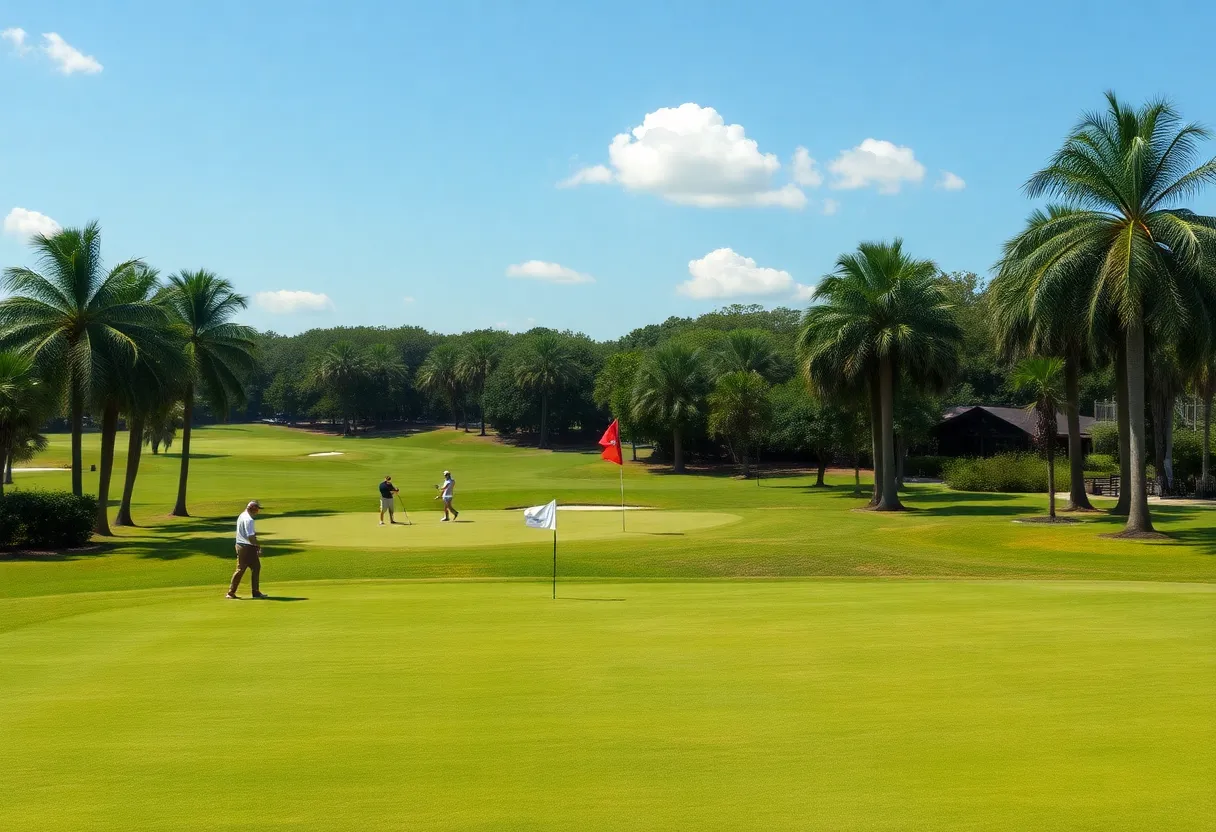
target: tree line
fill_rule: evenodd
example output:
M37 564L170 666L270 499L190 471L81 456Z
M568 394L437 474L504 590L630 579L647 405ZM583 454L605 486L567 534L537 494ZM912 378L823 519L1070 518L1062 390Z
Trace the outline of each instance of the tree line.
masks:
M231 418L329 421L346 435L383 423L440 421L550 447L554 442L597 435L611 418L619 419L626 442L649 444L680 473L690 458L731 458L747 477L759 457L816 460L820 482L832 461L874 465L873 508L898 511L903 468L910 450L929 446L929 432L950 404L1032 405L1038 415L1043 449L1053 453L1056 404L1066 412L1072 510L1091 510L1084 489L1079 416L1093 398L1117 399L1123 487L1115 512L1127 515L1127 534L1152 534L1146 468L1150 455L1162 490L1170 489L1174 400L1189 388L1205 400L1202 483L1211 488L1207 451L1216 349L1216 221L1186 206L1216 175L1216 160L1194 164L1203 131L1160 101L1131 109L1108 94L1106 110L1084 117L1025 189L1029 198L1051 198L1005 246L989 283L972 273L943 274L932 260L914 257L900 240L864 243L839 258L806 310L735 305L695 318L670 318L609 341L541 328L522 333L485 330L445 336L419 327L317 329L293 336L256 332L233 322L246 301L229 283L204 270L161 277L140 260L102 270L97 225L33 239L40 270L6 269L7 300L0 302L0 450L5 462L32 453L48 415L66 416L72 433L73 491L81 489L80 436L87 413L103 434L97 531L107 532L106 504L119 419L130 427L127 473L116 523L127 523L141 448L171 443L180 424L182 462L175 514L185 515L192 424Z

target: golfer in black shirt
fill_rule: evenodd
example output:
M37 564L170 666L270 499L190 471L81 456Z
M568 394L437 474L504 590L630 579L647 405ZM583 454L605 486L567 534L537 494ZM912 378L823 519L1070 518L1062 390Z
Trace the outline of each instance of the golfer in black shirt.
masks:
M380 525L384 525L384 515L386 510L389 514L390 524L395 524L394 513L394 496L399 490L391 483L391 476L386 475L385 479L379 484L380 500Z

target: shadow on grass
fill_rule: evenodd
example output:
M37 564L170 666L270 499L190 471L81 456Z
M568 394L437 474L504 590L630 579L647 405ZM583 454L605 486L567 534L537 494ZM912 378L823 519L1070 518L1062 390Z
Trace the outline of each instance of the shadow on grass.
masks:
M605 598L583 597L576 597L560 596L553 600L564 601L591 602L623 602L627 600L624 598Z
M231 455L222 453L217 454L213 453L203 453L191 452L190 457L191 461L200 460L207 460L214 459L227 458ZM159 457L181 460L181 453L162 452Z
M104 545L111 550L121 548L140 558L169 561L199 555L205 555L223 559L235 558L234 549L235 518L225 517L190 518L161 526L141 527L155 537L151 539L121 540L108 541ZM305 542L297 539L272 537L265 540L262 559L275 558L301 553L306 549ZM328 516L339 513L331 509L301 509L293 511L275 513L274 517L311 517Z
M915 489L900 495L910 511L923 515L948 517L953 516L1009 516L1024 515L1031 516L1046 512L1046 495L1044 495L1042 512L1033 506L1026 506L1022 500L1023 495L987 492L933 491Z

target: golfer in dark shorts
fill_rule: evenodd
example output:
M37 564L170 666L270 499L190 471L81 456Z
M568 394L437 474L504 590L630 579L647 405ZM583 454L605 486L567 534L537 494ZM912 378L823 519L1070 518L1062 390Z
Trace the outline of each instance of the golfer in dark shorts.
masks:
M400 490L391 483L391 476L386 475L385 479L379 484L380 502L380 525L384 525L384 515L386 510L390 518L390 524L395 524L394 513L394 495Z
M236 530L236 549L237 566L230 583L226 598L237 599L236 591L246 570L251 571L252 598L267 598L259 589L260 563L261 548L256 534L254 518L260 511L260 503L255 500L249 502L245 510L238 518Z

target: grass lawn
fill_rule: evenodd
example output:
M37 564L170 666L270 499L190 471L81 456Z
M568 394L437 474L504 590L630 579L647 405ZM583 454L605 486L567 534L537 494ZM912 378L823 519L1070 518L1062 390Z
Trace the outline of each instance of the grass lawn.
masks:
M913 487L904 516L863 513L843 477L815 490L810 476L743 482L724 476L675 477L638 465L625 468L628 501L658 510L631 512L623 535L618 514L562 512L559 600L549 600L550 539L504 509L538 502L611 503L618 499L616 469L591 454L521 450L448 430L397 439L337 439L260 426L198 431L188 520L169 520L179 458L146 456L137 491L136 528L91 553L0 558L0 829L296 828L301 829L1086 829L1216 829L1216 512L1200 507L1164 507L1155 514L1172 541L1146 544L1101 539L1118 521L1098 515L1072 527L1023 526L1010 520L1042 511L1044 496L955 494L934 486ZM280 601L223 602L235 514L251 496L265 503L263 587ZM403 489L414 526L378 527L375 484L388 472ZM464 523L439 524L432 484L451 467ZM16 474L18 487L67 487L67 472ZM66 437L57 437L36 467L66 461Z

